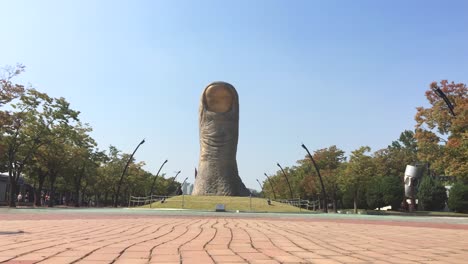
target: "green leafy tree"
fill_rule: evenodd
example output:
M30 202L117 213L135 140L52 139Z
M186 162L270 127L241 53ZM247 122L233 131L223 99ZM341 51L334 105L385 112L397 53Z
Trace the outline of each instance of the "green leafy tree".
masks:
M385 206L385 202L383 196L383 177L381 176L374 176L369 180L368 185L366 191L366 201L369 208L374 209L376 208L380 210L380 208Z
M459 181L454 184L450 190L448 200L448 207L452 210L456 212L464 213L468 213L468 185L460 181Z
M390 205L392 208L392 210L396 210L400 208L401 202L403 201L404 197L404 185L402 180L401 177L395 176L384 176L383 178L382 176L381 189L385 205Z
M370 147L364 146L352 152L350 159L345 172L339 179L339 184L343 191L351 195L353 202L354 212L357 213L358 201L360 197L364 197L366 188L368 182L375 173L375 165L373 161L371 156L365 154L371 151Z
M340 192L338 184L339 175L344 171L343 163L346 161L345 152L334 145L327 148L316 150L313 155L313 157L319 169L323 179L326 192L327 192L328 199L332 201L334 211L337 212L337 203L340 197ZM311 161L307 155L303 160L297 161L302 167L306 167L307 169L306 173L311 176L304 179L311 182L313 191L319 196L321 195L322 191L318 176Z
M55 128L60 127L67 123L71 119L75 119L78 113L70 109L68 104L63 98L55 99L51 98L47 94L39 92L33 89L29 89L20 97L19 102L11 105L15 111L11 114L13 122L3 130L3 140L7 148L6 158L10 182L10 206L15 207L14 199L17 191L16 188L20 176L27 165L31 164L33 159L39 148L45 144L52 144L48 141ZM53 176L49 172L49 177Z
M107 156L106 161L99 169L100 183L99 185L100 191L98 192L104 195L103 200L104 205L110 204L108 203L114 200L114 196L116 191L115 187L117 184L120 175L125 165L126 160L124 160L120 150L113 146L110 146ZM108 200L110 196L113 199Z
M382 176L386 176L390 175L403 177L406 165L415 163L418 161L417 156L417 144L413 131L406 130L400 134L399 140L393 141L391 145L384 149L379 150L374 153L374 159L376 167L376 173Z
M96 146L95 140L91 138L88 133L91 132L91 128L78 123L78 125L73 128L70 135L69 149L70 161L68 164L68 173L67 171L69 185L73 186L73 194L72 196L76 207L79 207L81 203L80 198L80 192L84 195L84 191L87 187L87 185L83 185L83 182L89 183L85 179L89 177L92 177L100 163L103 153L95 150Z
M417 192L419 210L433 211L434 210L442 210L445 206L447 200L447 196L446 189L440 181L436 180L429 176L424 176L418 188L418 194Z

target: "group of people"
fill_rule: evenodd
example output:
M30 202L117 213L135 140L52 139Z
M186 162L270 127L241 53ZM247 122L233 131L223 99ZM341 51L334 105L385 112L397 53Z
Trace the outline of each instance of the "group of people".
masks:
M29 192L26 192L24 195L24 197L20 191L17 196L17 202L19 203L23 202L25 203L29 203L30 201L30 197ZM41 206L44 206L48 204L49 203L50 197L48 193L41 192Z
M23 202L28 203L29 201L29 192L26 192L25 196L24 194L24 198L23 196L21 192L20 192L17 197L17 201L19 202Z
M26 193L19 192L16 198L17 205L33 205L28 203L34 203L34 196L30 195L29 191L24 192ZM55 195L56 199L54 200L54 204L57 205L72 206L76 206L76 200L71 197L70 198L65 195L63 195L60 200L60 195ZM40 200L40 205L43 206L49 206L50 204L50 200L53 199L50 195L49 192L43 191L41 191ZM83 201L79 204L82 206L90 206L94 207L96 203L92 200L87 200L89 201Z

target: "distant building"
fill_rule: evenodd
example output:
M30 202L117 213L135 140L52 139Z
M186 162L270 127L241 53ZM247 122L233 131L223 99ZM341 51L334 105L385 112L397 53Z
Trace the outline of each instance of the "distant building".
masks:
M0 204L3 204L7 202L8 200L8 199L9 179L8 174L2 173L0 173Z
M6 173L0 173L0 205L5 205L7 204L9 200L10 184L9 175ZM18 188L17 190L22 193L22 194L24 198L24 194L28 193L29 195L29 201L33 201L34 197L34 188L30 185L26 183L23 177L20 177L18 181ZM16 193L15 196L16 198Z
M186 182L182 185L182 190L185 195L191 195L193 191L194 185L190 183Z

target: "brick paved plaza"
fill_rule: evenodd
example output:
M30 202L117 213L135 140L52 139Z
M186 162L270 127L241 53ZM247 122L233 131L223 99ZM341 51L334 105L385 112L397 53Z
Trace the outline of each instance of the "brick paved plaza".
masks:
M318 217L313 215L307 217L291 215L280 217L245 214L216 214L210 215L170 214L145 214L119 213L115 214L97 213L61 213L58 209L52 213L0 213L0 262L15 263L229 263L468 263L468 226L465 219L456 223L440 221L423 221L387 220L383 217L370 220L355 218Z

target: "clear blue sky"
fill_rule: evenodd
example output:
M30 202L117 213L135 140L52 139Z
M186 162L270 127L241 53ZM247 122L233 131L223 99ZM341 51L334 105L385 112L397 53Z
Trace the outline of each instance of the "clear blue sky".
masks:
M238 163L240 175L248 187L258 189L256 178L263 180L263 172L275 173L277 162L289 167L305 155L300 146L302 141L312 150L337 145L348 153L362 145L368 145L374 150L386 147L404 130L414 128L415 107L426 104L424 94L430 82L444 79L468 83L468 1L458 1L188 1L0 1L0 66L13 65L18 62L27 66L27 72L20 79L53 96L66 98L74 108L82 112L81 119L93 127L93 135L102 150L112 144L127 153L131 152L143 137L148 140L136 154L137 160L147 162L146 169L154 173L165 159L170 159L163 171L172 177L177 169L193 183L193 171L198 162L199 147L197 114L200 95L206 85L215 80L229 81L238 89L240 100L240 134L238 150Z

